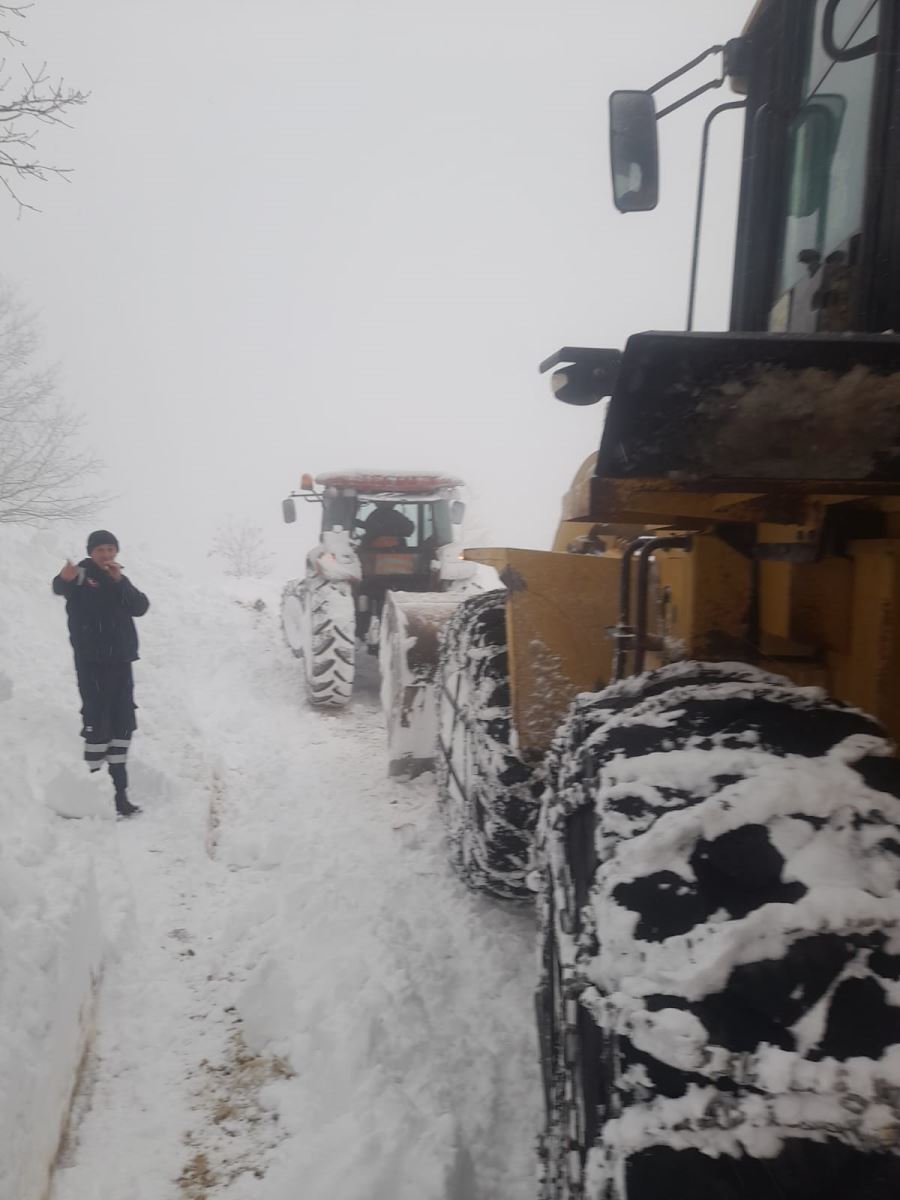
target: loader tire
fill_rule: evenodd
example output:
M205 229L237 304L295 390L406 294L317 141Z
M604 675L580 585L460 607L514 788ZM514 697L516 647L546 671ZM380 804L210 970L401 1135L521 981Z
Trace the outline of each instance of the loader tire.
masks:
M340 707L346 705L352 696L355 668L355 614L352 586L346 581L330 581L319 576L311 576L306 579L287 584L282 597L282 626L286 641L294 656L302 660L305 690L308 701L312 707Z
M900 764L876 721L821 694L745 665L682 663L626 681L578 701L549 754L539 844L541 975L537 1004L547 1116L541 1151L543 1200L670 1200L674 1197L738 1200L777 1195L796 1200L886 1200L900 1194L900 1091L888 1082L889 1062L900 1056L900 956L896 949L900 895Z
M505 590L498 590L472 596L461 603L444 628L438 672L438 799L449 840L451 861L469 886L505 900L534 900L527 881L539 805L534 764L526 761L513 745L505 619Z

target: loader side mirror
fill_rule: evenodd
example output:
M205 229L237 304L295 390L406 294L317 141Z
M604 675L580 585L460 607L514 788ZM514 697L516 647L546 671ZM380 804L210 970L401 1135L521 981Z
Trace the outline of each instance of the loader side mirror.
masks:
M288 497L283 500L282 507L283 518L284 522L289 524L295 522L297 518L296 506L293 497Z
M450 515L451 523L455 525L460 525L464 519L465 513L465 503L457 500L450 503Z
M614 202L617 209L623 213L649 211L655 208L658 202L659 165L656 106L653 95L647 91L619 90L610 95L610 148Z

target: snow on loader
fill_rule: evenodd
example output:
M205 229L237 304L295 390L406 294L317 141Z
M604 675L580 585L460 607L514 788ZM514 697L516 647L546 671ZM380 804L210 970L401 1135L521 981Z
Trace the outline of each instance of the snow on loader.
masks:
M302 661L306 694L313 707L345 706L352 697L358 647L376 654L382 622L394 633L381 653L382 689L388 726L391 773L415 774L433 766L434 720L433 681L437 658L437 628L462 596L448 594L471 576L475 568L461 560L457 532L465 511L459 496L462 481L440 474L369 471L343 471L302 477L301 488L283 502L284 520L295 522L297 498L322 506L320 541L307 555L305 577L287 583L282 598L282 628L291 651Z
M615 92L610 101L613 196L621 212L650 211L658 201L657 123L696 95L729 80L738 96L714 108L704 126L687 333L636 333L622 350L565 347L546 362L557 398L579 406L610 398L601 443L566 495L555 552L495 549L467 553L498 567L507 590L464 601L447 625L439 677L439 786L455 859L470 883L504 897L537 889L541 956L537 1003L546 1108L540 1172L544 1200L762 1200L891 1200L900 1194L900 768L893 739L900 735L900 337L879 331L900 329L900 4L849 0L759 0L742 36L706 52L647 92ZM691 331L709 127L740 112L744 141L730 332ZM716 53L724 66L711 82L657 109L656 95Z

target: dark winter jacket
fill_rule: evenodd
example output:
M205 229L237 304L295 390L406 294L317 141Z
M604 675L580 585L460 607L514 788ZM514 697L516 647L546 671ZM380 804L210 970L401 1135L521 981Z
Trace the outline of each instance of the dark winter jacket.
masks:
M79 563L77 578L68 583L57 575L52 582L53 592L66 597L69 633L76 659L85 662L132 662L138 658L138 640L133 618L142 616L149 607L149 599L123 576L116 582L87 557Z
M366 539L370 540L380 536L389 536L399 538L408 538L415 532L415 524L403 513L392 507L377 505L366 519L364 523Z

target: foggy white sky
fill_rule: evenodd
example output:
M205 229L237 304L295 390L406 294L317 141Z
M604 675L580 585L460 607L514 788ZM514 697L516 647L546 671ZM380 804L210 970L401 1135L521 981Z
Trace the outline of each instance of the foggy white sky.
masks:
M607 95L615 87L646 87L710 44L739 34L752 0L395 0L36 0L24 24L28 60L92 94L70 131L51 132L40 145L45 156L74 169L71 184L49 183L24 193L44 211L17 219L14 205L0 202L5 273L42 314L47 354L61 363L65 393L87 413L90 436L109 465L103 483L119 496L97 516L127 546L142 542L179 563L203 564L213 529L224 513L264 526L282 574L293 574L312 532L280 525L280 501L301 475L345 466L442 468L466 477L478 498L477 520L502 544L549 546L561 496L577 466L599 441L598 411L556 404L536 364L561 344L620 345L636 329L683 327L698 146L704 110L731 95L721 92L663 120L662 204L655 214L621 217L612 207L608 178ZM727 114L714 140L698 327L726 325L740 116Z

